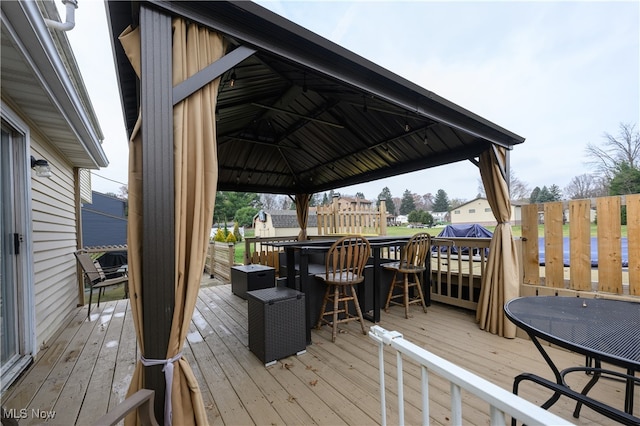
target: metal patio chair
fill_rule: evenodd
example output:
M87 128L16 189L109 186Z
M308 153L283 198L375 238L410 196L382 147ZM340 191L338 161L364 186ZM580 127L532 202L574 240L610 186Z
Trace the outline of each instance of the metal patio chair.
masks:
M128 297L128 278L126 270L121 271L123 275L111 278L107 278L107 274L111 274L116 271L105 271L96 260L93 260L88 253L82 251L78 251L74 253L83 271L84 278L89 285L90 292L88 306L88 317L90 316L92 296L94 288L98 290L98 296L97 305L99 308L100 299L103 294L106 287L124 284L125 290L125 297Z

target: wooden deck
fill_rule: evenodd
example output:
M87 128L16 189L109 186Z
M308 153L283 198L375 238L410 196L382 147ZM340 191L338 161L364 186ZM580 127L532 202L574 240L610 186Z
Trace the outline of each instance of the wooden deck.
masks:
M359 425L380 423L377 347L370 338L361 334L357 322L344 326L335 343L330 343L331 333L328 328L313 332L313 345L308 346L305 354L284 359L267 368L248 350L247 317L247 302L231 293L230 285L215 285L211 281L203 283L184 353L189 360L201 386L210 425L271 425L280 424ZM89 322L86 318L86 307L78 309L53 341L41 351L33 365L2 397L2 407L27 413L19 424L32 424L44 422L32 414L39 412L41 417L51 414L50 424L71 425L86 425L123 399L134 368L136 357L135 335L127 299L101 304ZM435 303L425 315L417 306L413 307L413 318L405 320L402 307L393 307L389 313L382 313L380 326L403 333L407 339L509 390L516 375L525 370L551 378L550 371L531 342L524 339L504 339L479 330L470 311ZM405 368L406 423L413 425L421 422L418 368L407 362ZM449 385L434 377L431 381L431 424L449 424ZM570 416L574 405L564 397L550 410L576 424L607 424L612 422L584 407L579 420ZM386 356L388 424L398 424L395 357ZM464 424L488 424L488 406L470 395L465 395ZM610 380L601 380L591 393L611 404L622 408L623 385ZM560 366L579 365L585 361L582 357L559 349L549 348L551 356ZM540 405L549 394L545 391L525 383L521 395ZM578 374L575 383L586 383L586 376ZM640 392L636 392L636 414L640 406Z

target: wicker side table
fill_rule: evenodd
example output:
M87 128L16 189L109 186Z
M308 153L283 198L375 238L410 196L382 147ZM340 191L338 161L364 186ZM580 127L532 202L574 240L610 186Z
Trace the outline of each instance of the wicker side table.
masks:
M305 302L304 293L284 287L274 287L247 292L248 312L249 349L267 366L273 364L279 359L306 351L305 314Z
M231 281L233 294L245 299L248 291L263 289L275 286L275 268L267 266L255 264L248 265L242 265L231 267Z

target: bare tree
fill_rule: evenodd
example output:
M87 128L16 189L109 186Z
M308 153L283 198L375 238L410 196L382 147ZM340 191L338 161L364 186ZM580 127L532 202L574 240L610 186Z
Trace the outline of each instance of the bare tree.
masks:
M448 210L452 210L466 203L467 201L466 199L460 198L452 198L450 201L450 209Z
M510 199L519 201L528 199L530 195L531 191L527 183L520 180L516 175L513 169L510 169L509 172L510 184L509 182ZM478 197L482 197L486 198L486 192L482 180L478 178Z
M510 190L510 198L513 200L525 200L530 196L531 190L528 185L528 184L520 180L516 175L513 169L511 169L509 174L510 178L509 192Z
M600 146L589 143L586 149L586 153L589 158L588 163L593 165L597 173L610 180L616 175L621 164L625 164L634 169L640 169L640 134L635 128L635 124L621 123L618 137L606 133L604 134L605 142Z
M272 210L276 209L283 204L279 201L279 196L275 194L260 194L260 201L264 210Z
M119 195L116 197L123 199L128 199L128 185L124 185L119 188Z
M395 210L394 210L396 213L400 211L401 199L400 197L393 197L391 201L394 205Z
M597 197L607 195L607 189L602 179L592 174L584 174L573 177L569 184L565 187L564 192L567 198L572 199L581 199Z
M430 211L432 210L434 197L432 193L427 193L423 195L422 196L422 202L424 205L424 210L426 211Z
M415 207L417 211L426 211L425 205L423 197L417 194L418 193L413 193L412 195Z

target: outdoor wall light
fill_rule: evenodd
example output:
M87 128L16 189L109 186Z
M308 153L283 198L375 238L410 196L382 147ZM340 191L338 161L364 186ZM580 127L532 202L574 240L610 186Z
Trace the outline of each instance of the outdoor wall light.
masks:
M37 176L42 177L51 177L52 175L51 168L47 160L41 159L36 160L34 156L31 156L30 160L31 162L31 168L35 170Z

